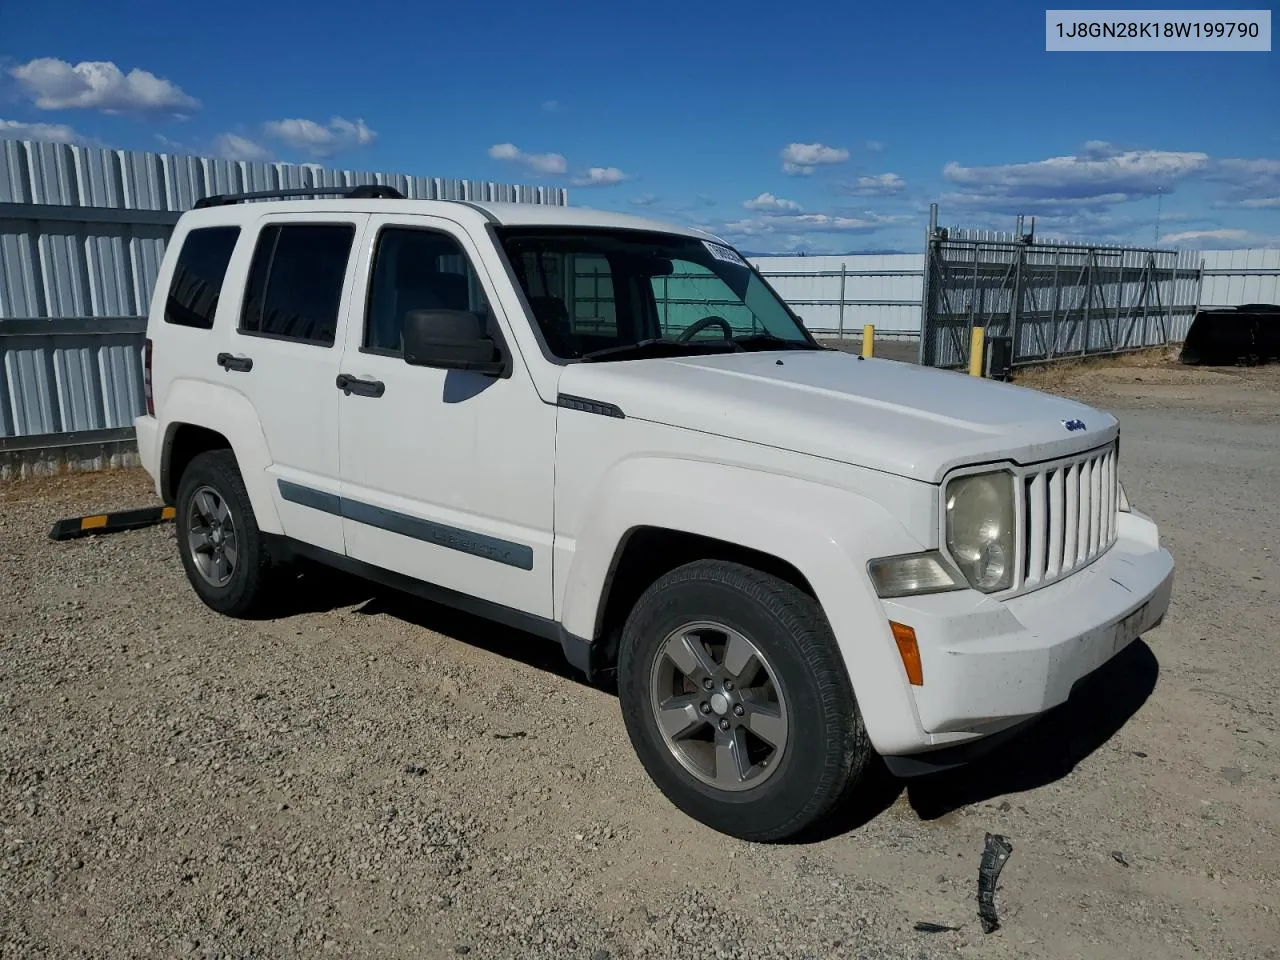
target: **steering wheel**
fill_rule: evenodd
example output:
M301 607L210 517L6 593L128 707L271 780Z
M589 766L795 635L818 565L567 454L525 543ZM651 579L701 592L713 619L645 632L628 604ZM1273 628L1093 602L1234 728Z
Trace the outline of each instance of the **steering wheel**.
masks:
M723 317L712 315L698 320L681 333L677 338L678 342L687 342L698 333L710 326L717 325L723 330L724 340L732 340L732 327Z

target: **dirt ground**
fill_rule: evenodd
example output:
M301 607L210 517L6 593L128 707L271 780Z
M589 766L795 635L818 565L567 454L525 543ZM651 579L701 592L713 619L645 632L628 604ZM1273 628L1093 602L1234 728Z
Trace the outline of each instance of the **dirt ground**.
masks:
M729 840L681 816L650 784L630 749L613 696L577 683L554 649L537 640L339 577L300 583L277 618L242 623L219 618L199 604L180 571L171 525L58 545L46 537L58 517L153 502L145 477L134 471L0 485L0 955L6 957L195 956L218 957L878 957L1280 957L1280 839L1277 618L1280 593L1280 370L1189 370L1158 363L1023 374L1019 379L1117 411L1122 421L1122 476L1133 501L1156 518L1179 566L1167 621L1117 659L1073 701L991 758L961 771L903 783L885 775L830 836L804 844L766 847ZM1005 834L1014 846L997 896L1003 927L984 936L976 918L976 874L986 831ZM918 932L919 921L956 929Z

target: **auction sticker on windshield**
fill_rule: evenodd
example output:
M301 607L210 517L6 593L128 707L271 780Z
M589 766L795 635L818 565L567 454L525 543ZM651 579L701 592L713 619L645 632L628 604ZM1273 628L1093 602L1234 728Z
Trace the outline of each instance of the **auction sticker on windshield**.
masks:
M733 249L708 241L703 241L704 245L714 258L729 263L744 267L749 266Z

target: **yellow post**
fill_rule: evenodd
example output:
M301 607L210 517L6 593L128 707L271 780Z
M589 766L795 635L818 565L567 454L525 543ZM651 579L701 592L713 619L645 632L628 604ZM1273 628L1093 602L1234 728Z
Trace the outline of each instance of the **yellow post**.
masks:
M872 358L874 354L874 324L866 324L863 329L862 346L862 354L863 358Z
M983 374L983 362L985 327L975 325L971 332L970 356L969 361L969 374L980 378Z

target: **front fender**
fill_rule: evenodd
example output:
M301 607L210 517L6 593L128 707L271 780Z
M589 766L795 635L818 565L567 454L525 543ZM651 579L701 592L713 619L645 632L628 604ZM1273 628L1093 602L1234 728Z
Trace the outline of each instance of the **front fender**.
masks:
M241 393L205 381L179 380L172 383L163 403L163 443L161 455L161 484L168 486L167 474L174 436L182 425L190 424L218 432L227 439L236 458L259 528L265 533L282 534L283 530L270 486L265 481L267 469L272 461L262 426L249 400Z
M900 658L881 605L865 570L869 558L925 549L887 509L864 495L815 481L718 463L653 457L629 459L618 464L601 479L582 517L564 585L559 619L567 632L580 637L595 637L607 579L626 536L638 527L653 526L721 540L777 557L798 569L812 586L834 632L874 746L884 753L918 742L921 732Z

